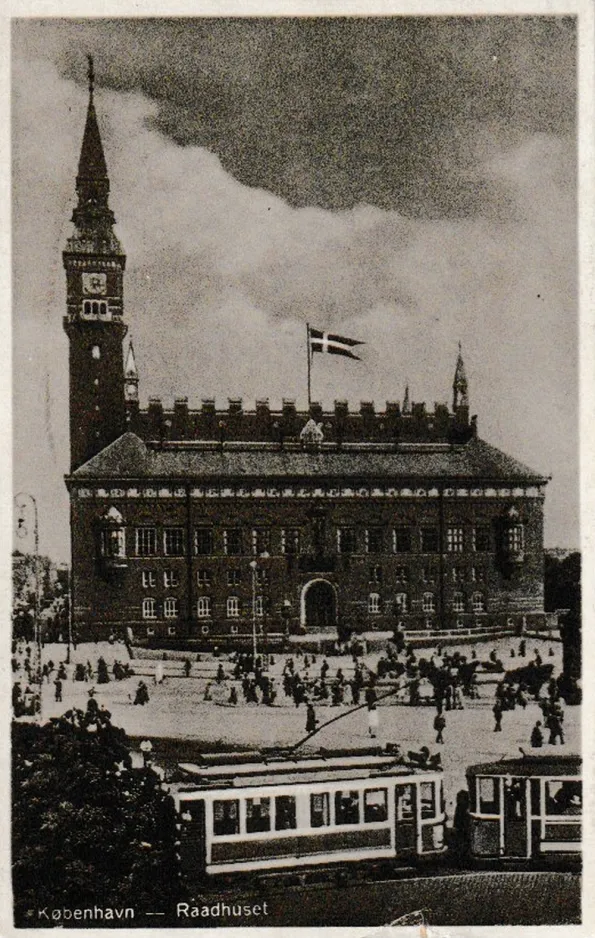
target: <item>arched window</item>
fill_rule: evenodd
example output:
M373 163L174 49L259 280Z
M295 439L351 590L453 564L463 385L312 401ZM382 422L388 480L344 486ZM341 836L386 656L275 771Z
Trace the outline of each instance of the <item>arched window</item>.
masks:
M164 617L169 619L173 618L177 618L179 615L179 599L172 597L167 597L164 602Z
M377 593L370 593L368 600L368 612L371 614L377 614L381 612L380 605L380 595Z
M156 604L156 600L153 598L144 598L142 605L142 615L143 619L157 619Z
M202 596L198 598L197 605L197 618L211 618L211 597L207 596Z
M455 592L453 598L453 611L458 612L464 612L464 598L463 593L459 592Z
M478 613L485 612L486 606L485 602L485 598L483 594L479 592L475 592L472 598L472 602L473 612Z
M408 609L408 597L407 593L403 592L396 593L395 601L398 613L406 613Z
M423 611L427 613L431 613L435 612L435 595L431 592L425 592L423 595L422 605Z
M125 558L126 554L125 543L125 525L124 520L120 512L112 505L104 514L101 519L100 538L100 551L102 558L111 559Z
M227 618L238 618L240 614L240 599L236 596L230 596L227 600Z

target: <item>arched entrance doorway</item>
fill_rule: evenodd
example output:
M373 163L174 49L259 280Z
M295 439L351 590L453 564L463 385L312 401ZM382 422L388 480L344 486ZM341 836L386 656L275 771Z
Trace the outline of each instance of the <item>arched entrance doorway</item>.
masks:
M324 631L336 628L337 622L337 600L335 587L329 581L322 579L317 579L311 581L304 586L301 599L301 626L311 632Z

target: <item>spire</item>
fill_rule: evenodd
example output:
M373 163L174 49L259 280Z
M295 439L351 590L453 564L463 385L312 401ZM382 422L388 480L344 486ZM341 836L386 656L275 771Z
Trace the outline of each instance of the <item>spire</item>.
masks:
M462 356L462 349L460 341L458 344L458 354L453 385L453 410L455 410L460 406L468 406L468 386L464 362Z
M93 234L107 241L114 237L111 231L115 218L108 205L109 183L106 163L94 103L95 76L92 56L88 55L88 90L89 96L86 120L76 179L76 187L78 203L73 213L72 220L80 233Z
M138 390L139 378L134 353L132 340L130 340L126 357L124 372L124 383L125 397L126 401L138 401Z
M409 387L408 382L405 388L402 410L402 414L409 414L411 411L410 399L409 394Z

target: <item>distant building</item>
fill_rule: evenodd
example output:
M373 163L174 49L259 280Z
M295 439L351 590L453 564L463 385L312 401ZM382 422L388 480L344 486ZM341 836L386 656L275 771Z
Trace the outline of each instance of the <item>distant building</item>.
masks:
M132 634L135 641L250 645L254 632L272 642L288 636L343 636L353 632L390 633L397 625L407 631L479 632L543 626L543 508L546 479L477 437L476 418L470 418L467 380L460 350L454 375L452 408L437 403L430 412L423 403L389 402L381 413L365 401L354 414L342 400L328 413L315 403L303 413L288 399L277 412L263 399L249 412L235 399L222 412L208 399L195 411L180 397L169 410L152 398L146 410L139 407L139 378L131 343L123 357L125 255L113 231L114 217L108 204L109 180L94 106L92 82L76 185L79 200L72 217L74 228L63 255L67 282L67 312L63 323L69 339L71 471L66 480L71 499L73 616L79 635Z

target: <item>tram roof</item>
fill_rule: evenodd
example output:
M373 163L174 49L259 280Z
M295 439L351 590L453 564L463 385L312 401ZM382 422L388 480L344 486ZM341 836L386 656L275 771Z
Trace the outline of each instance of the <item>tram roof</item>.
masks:
M271 785L278 783L297 783L311 780L326 781L369 778L387 775L409 776L413 774L435 774L439 770L409 765L393 755L381 754L356 754L344 756L286 757L247 761L226 760L220 754L216 763L180 763L179 768L186 774L195 778L200 787L213 787L225 779L233 787L240 787L244 784Z
M505 776L509 775L533 777L554 777L562 775L581 775L582 761L581 757L574 753L560 753L555 750L538 754L531 754L471 765L467 769L467 776L486 775Z

